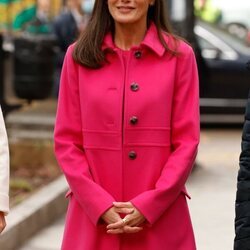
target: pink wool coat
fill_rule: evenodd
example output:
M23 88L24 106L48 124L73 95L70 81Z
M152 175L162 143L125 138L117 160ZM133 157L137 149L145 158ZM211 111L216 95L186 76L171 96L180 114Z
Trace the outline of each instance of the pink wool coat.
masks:
M155 25L151 24L143 41L138 47L134 47L129 51L122 51L114 45L110 34L106 35L102 50L109 49L107 56L109 63L98 69L91 69L78 65L72 58L73 46L69 47L66 55L62 72L58 108L55 129L55 148L56 156L70 186L70 190L67 195L69 203L62 246L62 250L196 250L195 243L186 199L188 195L185 188L185 183L190 172L197 152L197 146L199 142L199 114L198 81L195 58L191 47L184 42L180 42L178 46L179 56L172 56L165 49L158 39ZM136 234L110 235L106 233L106 225L100 218L103 213L112 206L113 201L130 201L145 217L147 221L144 226L144 230ZM165 34L166 42L172 47L170 38Z

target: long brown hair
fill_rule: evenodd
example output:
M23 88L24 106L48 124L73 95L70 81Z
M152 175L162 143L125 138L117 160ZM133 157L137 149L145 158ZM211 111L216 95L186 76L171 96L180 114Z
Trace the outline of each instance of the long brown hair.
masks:
M105 52L101 48L106 33L110 31L114 34L114 21L112 17L109 12L107 1L103 0L96 0L91 18L84 32L80 36L75 45L73 53L73 57L76 62L84 66L91 68L98 68L102 66L105 61ZM175 44L178 39L172 32L171 27L167 19L166 6L165 8L164 0L156 0L154 5L149 7L148 14L148 22L153 21L157 28L158 36L165 49L175 56L176 52L176 45L174 48L170 48L165 41L163 36L162 31L167 33L174 38Z

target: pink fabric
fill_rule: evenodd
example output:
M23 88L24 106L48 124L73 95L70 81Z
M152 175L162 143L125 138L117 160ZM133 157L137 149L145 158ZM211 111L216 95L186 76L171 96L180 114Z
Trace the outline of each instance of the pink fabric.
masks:
M70 190L68 194L70 200L67 215L62 250L196 250L192 226L186 201L185 183L192 168L197 151L199 140L199 104L197 68L194 55L190 46L183 42L178 43L179 56L172 56L167 52L158 39L156 28L152 23L144 40L139 47L134 47L129 52L125 52L115 47L110 34L105 37L103 49L112 49L114 53L108 53L107 58L110 63L99 69L90 69L76 64L72 58L73 46L69 47L66 55L62 72L57 115L55 129L55 148L56 156L70 186ZM130 201L138 208L148 221L143 231L137 234L121 235L107 235L106 226L99 217L111 206L113 201ZM133 160L128 157L130 151L136 151L137 158ZM138 91L132 91L131 86L133 82L138 83L139 87ZM138 122L134 124L129 123L132 116L138 117ZM171 39L165 34L166 42L172 47ZM134 54L137 50L141 52L141 57L136 58Z

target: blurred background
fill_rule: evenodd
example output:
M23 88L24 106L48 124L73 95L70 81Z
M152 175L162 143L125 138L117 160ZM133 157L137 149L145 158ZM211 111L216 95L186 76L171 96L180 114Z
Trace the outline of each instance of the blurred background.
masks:
M62 176L53 154L53 131L62 63L67 47L76 40L80 33L85 29L92 12L94 0L0 0L0 102L5 118L10 145L11 163L11 175L10 192L12 212L7 218L8 226L0 239L0 249L45 250L60 249L67 201L63 198L68 186L64 180L58 184ZM194 48L198 65L200 79L201 140L200 149L194 169L188 182L188 187L191 197L190 206L197 242L197 250L225 250L232 249L234 234L234 206L242 127L246 102L250 84L250 2L245 0L166 0L166 7L175 32L185 38ZM31 212L29 216L20 214L19 210L29 210L28 202L35 197L38 201L54 193L53 203L41 203L38 209L43 214ZM39 192L50 187L54 185L50 191ZM62 185L57 197L56 188ZM30 226L29 217L32 222L32 227ZM27 227L21 227L25 222Z

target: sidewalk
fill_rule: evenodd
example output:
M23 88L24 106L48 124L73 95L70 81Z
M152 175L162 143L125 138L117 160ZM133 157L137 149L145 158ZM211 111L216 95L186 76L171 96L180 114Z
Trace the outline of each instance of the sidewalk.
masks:
M229 131L230 130L220 131L207 130L202 132L201 144L199 154L197 160L198 165L194 170L190 178L187 186L192 199L189 203L192 218L196 237L198 250L227 250L232 249L234 234L234 204L236 188L236 178L238 167L238 158L240 150L240 145L241 131L237 130ZM36 235L22 247L17 250L59 250L62 238L64 218L60 218L56 223L42 231Z
M64 217L60 218L57 222L45 229L35 236L22 247L18 250L59 250L60 248L60 244L62 240L62 237L64 225Z
M48 99L43 101L33 101L30 105L26 104L21 109L14 111L7 115L6 120L6 124L8 132L10 139L16 139L14 140L23 139L51 139L52 141L53 135L53 131L56 111L57 103L57 99Z
M9 141L13 174L19 166L22 171L27 171L30 169L33 171L44 171L42 177L35 178L36 183L32 187L33 190L32 195L27 195L27 198L17 205L11 207L11 212L7 217L7 226L0 238L0 250L15 250L35 233L61 217L66 211L66 201L64 196L68 188L64 178L58 177L53 182L47 183L46 180L54 178L59 170L55 170L57 164L54 157L52 141L57 100L52 98L42 101L34 101L29 105L25 105L20 109L14 111L8 114L5 119ZM12 196L11 204L15 204L18 199L24 199L20 194L20 198L16 196L15 200ZM11 184L19 175L12 175ZM24 174L24 180L28 179ZM22 180L23 176L20 175L20 180ZM21 167L26 165L26 169Z

